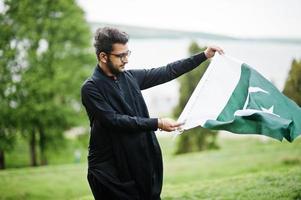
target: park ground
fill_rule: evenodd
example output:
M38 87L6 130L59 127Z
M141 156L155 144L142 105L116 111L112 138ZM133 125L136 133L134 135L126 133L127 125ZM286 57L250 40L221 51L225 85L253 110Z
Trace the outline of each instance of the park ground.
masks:
M301 137L292 143L286 141L280 142L272 139L268 140L262 140L255 138L245 136L237 138L228 138L220 137L218 140L219 149L217 150L190 153L182 155L173 155L177 143L170 137L159 137L164 159L164 181L162 195L162 200L170 200L174 199L179 200L185 199L192 200L210 199L223 200L241 199L272 200L301 200ZM52 165L43 167L6 169L0 172L0 199L18 199L22 200L31 199L54 199L58 200L71 199L86 200L93 199L86 178L87 165L84 162L76 164Z

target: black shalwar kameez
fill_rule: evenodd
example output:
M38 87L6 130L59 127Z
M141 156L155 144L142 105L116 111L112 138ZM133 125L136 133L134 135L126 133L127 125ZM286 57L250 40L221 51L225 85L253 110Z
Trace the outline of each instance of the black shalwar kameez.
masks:
M167 82L195 68L202 62L206 60L205 53L200 53L189 58L177 61L162 67L150 69L134 70L127 70L118 74L115 78L106 76L99 66L97 65L92 76L86 80L82 87L81 93L82 97L82 102L86 109L90 122L91 132L89 145L88 164L88 181L95 199L128 199L155 200L160 199L162 184L163 171L161 150L154 132L158 127L158 123L157 118L150 118L145 102L141 93L142 90Z

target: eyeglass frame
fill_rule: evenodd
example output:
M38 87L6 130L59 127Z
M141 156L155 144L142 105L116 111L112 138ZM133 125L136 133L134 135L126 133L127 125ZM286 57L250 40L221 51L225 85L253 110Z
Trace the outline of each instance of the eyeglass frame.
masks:
M127 60L125 60L127 56L128 58L131 54L131 52L129 49L127 52L118 54L108 53L106 54L113 55L119 58L121 62L125 62Z

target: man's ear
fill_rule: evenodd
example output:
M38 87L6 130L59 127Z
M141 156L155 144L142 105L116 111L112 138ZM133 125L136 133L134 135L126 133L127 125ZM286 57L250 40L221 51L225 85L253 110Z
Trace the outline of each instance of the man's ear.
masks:
M98 57L99 55L99 60L104 63L107 63L107 55L103 52L99 53Z

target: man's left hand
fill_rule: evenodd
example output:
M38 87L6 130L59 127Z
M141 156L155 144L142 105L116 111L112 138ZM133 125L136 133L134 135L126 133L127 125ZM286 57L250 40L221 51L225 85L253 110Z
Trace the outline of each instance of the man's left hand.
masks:
M207 48L204 53L206 54L204 55L208 58L206 59L212 58L215 54L215 52L217 52L221 55L225 53L224 52L223 49L217 46L211 46L207 47Z

